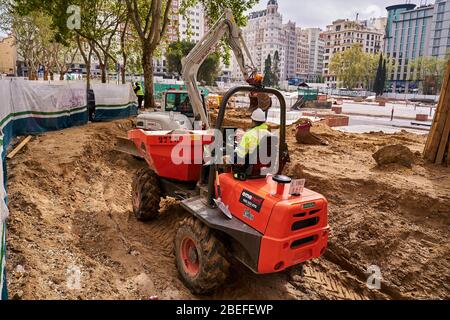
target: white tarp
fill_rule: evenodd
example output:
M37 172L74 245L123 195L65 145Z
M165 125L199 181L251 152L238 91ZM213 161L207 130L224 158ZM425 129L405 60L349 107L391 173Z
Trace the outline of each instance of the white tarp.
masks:
M6 226L5 228L7 218L9 213L8 208L5 202L6 196L5 186L4 185L3 180L4 182L3 164L0 168L0 182L1 180L0 187L0 299L1 301L4 294L3 289L5 289L6 285L4 282L5 276L4 276L6 260L5 250L6 242L6 234L4 233L6 230ZM0 154L4 153L3 152L3 147L0 143Z
M0 155L8 145L11 139L17 135L36 133L66 128L75 125L86 124L88 119L86 92L86 84L82 82L65 82L53 83L6 79L8 80L0 80ZM125 85L107 84L93 84L93 89L96 96L96 104L106 109L102 115L102 120L108 120L113 118L124 117L131 114L131 109L135 109L134 103L137 99L130 84ZM5 202L6 198L5 183L4 185L3 159L0 171L0 296L0 300L5 297L6 291L1 291L7 287L4 281L5 255L5 241L6 219L8 215L8 209Z
M66 115L72 111L77 112L77 109L86 107L86 90L83 83L70 83L62 85L51 84L43 82L37 82L22 80L0 80L0 94L2 105L0 112L0 122L11 114L14 118L31 116L36 117L56 117Z
M94 91L95 95L96 105L97 107L106 106L115 107L122 106L126 106L137 101L137 98L130 83L123 85L115 85L95 83L91 86Z

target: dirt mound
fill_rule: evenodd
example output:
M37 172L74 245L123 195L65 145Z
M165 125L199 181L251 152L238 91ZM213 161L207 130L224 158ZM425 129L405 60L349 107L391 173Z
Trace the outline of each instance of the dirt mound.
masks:
M130 195L133 174L147 164L114 151L114 137L123 135L133 125L129 120L109 123L98 123L43 135L33 139L25 150L8 163L8 181L11 214L8 226L8 280L10 296L25 299L147 299L154 294L161 299L198 299L187 290L178 277L172 249L175 225L187 215L172 198L164 200L158 220L146 223L138 222L133 215ZM324 194L329 199L329 220L332 231L329 248L325 257L306 264L303 277L298 267L273 275L255 275L237 263L232 264L231 277L225 286L210 298L217 299L340 299L449 298L448 274L450 249L449 238L450 169L428 165L418 159L412 169L397 166L380 171L371 155L383 146L401 144L415 152L423 150L425 138L404 132L393 135L378 133L360 135L338 132L320 124L313 126L312 132L326 138L330 146L302 146L295 141L295 127L288 128L288 142L292 159L285 172L293 177L306 178L308 187ZM379 266L383 278L381 291L369 290L366 284L368 266ZM239 112L237 119L227 115L227 122L247 122ZM68 286L78 273L80 280L79 287Z
M396 163L394 164L399 164L406 167L411 168L414 161L414 155L409 148L400 144L395 145L390 145L383 147L373 154L373 157L379 166L381 166Z

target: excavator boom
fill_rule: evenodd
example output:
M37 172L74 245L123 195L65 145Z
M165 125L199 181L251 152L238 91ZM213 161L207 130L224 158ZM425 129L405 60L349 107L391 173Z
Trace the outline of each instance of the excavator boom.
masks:
M208 118L203 106L201 95L197 83L197 76L199 68L209 55L215 51L216 47L223 37L227 35L227 40L233 51L246 81L256 74L257 70L251 58L250 53L246 45L242 35L242 31L237 24L231 10L227 8L222 16L210 30L197 44L186 57L182 59L182 77L186 85L195 116L200 118L203 124L206 124L206 128L210 129ZM250 65L245 62L247 57Z

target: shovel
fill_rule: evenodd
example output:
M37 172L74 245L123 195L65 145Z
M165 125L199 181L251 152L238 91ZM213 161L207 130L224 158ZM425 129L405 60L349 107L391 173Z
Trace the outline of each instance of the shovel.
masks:
M224 204L222 201L222 196L220 184L219 175L216 169L216 176L218 195L218 199L214 199L214 201L216 205L223 214L229 219L233 219L233 218L231 211L230 213L229 206Z

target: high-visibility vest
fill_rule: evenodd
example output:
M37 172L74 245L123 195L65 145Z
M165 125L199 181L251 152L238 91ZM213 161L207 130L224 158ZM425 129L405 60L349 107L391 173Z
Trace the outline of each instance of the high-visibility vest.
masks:
M136 88L138 89L136 93L137 96L144 96L144 91L141 84L140 84L134 88L136 89Z
M244 134L240 143L237 148L236 152L238 157L243 158L252 153L257 149L261 142L263 138L270 134L268 125L264 123L264 124L253 128Z

